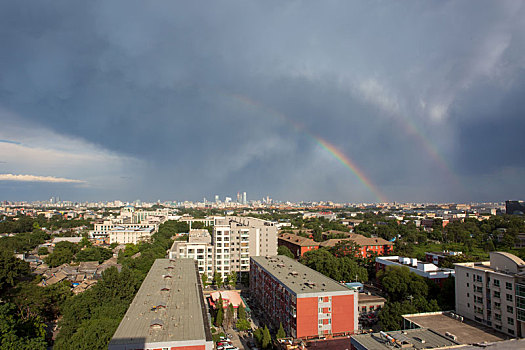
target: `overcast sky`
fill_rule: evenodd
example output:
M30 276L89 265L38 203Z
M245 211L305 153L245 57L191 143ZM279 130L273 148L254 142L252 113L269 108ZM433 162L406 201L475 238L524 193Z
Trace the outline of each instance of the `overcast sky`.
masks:
M194 1L65 1L0 2L0 200L37 200L59 195L64 200L199 200L246 191L250 200L268 195L279 200L331 200L345 202L409 201L442 202L498 201L525 198L525 2L519 1Z

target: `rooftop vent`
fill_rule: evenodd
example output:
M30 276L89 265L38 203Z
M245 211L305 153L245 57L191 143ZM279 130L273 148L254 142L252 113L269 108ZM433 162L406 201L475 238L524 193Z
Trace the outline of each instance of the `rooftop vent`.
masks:
M150 326L151 329L162 329L164 325L163 321L159 319L155 319L151 321Z
M168 291L171 289L167 286L165 286L161 288L161 291Z

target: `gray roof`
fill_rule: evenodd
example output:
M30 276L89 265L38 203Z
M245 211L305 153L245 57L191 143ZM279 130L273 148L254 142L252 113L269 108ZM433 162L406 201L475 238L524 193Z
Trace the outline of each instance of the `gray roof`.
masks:
M351 294L355 292L326 276L286 256L279 255L265 257L261 256L251 257L251 259L279 281L292 292L297 295L315 293L315 294L337 292L340 294Z
M201 293L200 281L197 277L196 265L194 259L157 259L154 263L110 342L110 345L141 343L151 343L173 341L198 340L211 340L208 327L207 320L202 312L204 305ZM168 274L173 275L172 279L163 277ZM171 289L161 291L166 285Z
M411 329L408 330L385 332L399 344L412 345L414 349L426 349L439 348L449 346L459 345L460 343L454 341L430 329L425 328ZM351 337L352 344L359 344L363 348L372 350L393 349L391 341L387 340L384 336L379 333L372 333L368 334L355 335Z

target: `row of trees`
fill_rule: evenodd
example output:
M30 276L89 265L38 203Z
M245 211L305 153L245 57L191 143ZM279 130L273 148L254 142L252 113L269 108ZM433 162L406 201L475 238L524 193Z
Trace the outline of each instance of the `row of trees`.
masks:
M68 282L56 284L47 288L40 287L30 274L29 264L15 257L12 251L0 245L0 349L47 349L49 339L45 326L56 319L59 313L59 304L72 294Z
M50 267L55 267L65 263L69 263L73 261L77 262L92 261L97 261L100 263L112 257L113 253L111 249L101 247L93 246L87 240L82 243L76 244L71 242L63 241L56 244L52 253L47 256L44 260Z
M403 314L407 314L423 312L429 312L441 310L449 310L454 309L454 302L455 298L454 293L455 288L453 276L446 280L441 288L434 282L412 272L406 267L388 266L385 271L378 272L377 278L386 293L387 301L379 314L379 319L380 325L383 330L393 330L400 329Z
M32 232L36 228L44 227L51 231L62 228L69 229L82 226L86 226L89 228L93 227L89 220L78 219L70 220L65 219L60 215L56 215L48 219L43 214L33 217L22 215L15 217L8 217L0 223L0 233L21 233Z
M359 265L357 259L352 256L348 255L337 256L327 249L323 248L306 252L300 260L300 262L309 267L337 281L357 281L364 282L368 281L368 270L364 267Z

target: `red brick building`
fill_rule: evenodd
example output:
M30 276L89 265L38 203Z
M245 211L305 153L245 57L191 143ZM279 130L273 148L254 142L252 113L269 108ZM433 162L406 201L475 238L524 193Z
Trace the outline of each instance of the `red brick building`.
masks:
M285 256L265 257L259 256L250 258L250 289L252 298L259 306L263 310L266 320L276 328L282 323L287 335L296 338L305 338L328 337L353 334L358 329L358 298L357 291L351 290L331 279Z
M296 259L304 256L302 255L308 251L315 250L319 248L319 243L309 238L303 237L298 235L287 233L283 233L278 236L278 245L287 247L294 255Z
M393 251L394 243L386 240L382 238L373 238L353 233L347 238L339 239L330 239L319 244L320 246L328 248L334 247L337 243L348 241L352 241L360 247L359 251L361 257L367 257L374 253L378 255L386 255Z

